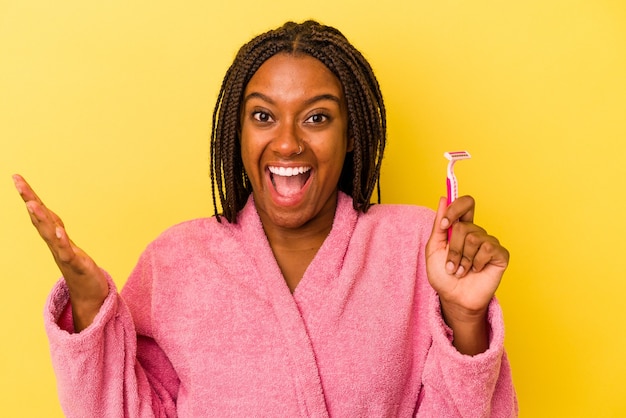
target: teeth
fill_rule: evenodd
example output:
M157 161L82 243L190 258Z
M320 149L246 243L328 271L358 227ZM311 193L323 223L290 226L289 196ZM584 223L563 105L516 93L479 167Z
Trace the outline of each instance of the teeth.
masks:
M297 175L305 173L309 171L312 167L279 167L269 166L269 170L272 174L282 176L288 177Z

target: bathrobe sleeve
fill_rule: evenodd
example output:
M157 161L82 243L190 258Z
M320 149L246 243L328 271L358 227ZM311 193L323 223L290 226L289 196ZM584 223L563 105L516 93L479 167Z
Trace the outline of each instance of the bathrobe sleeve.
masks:
M427 355L422 381L423 385L420 404L418 410L417 417L516 417L518 413L518 406L509 365L504 348L504 326L501 309L495 297L491 302L488 313L488 320L490 324L490 344L488 350L476 356L471 356L460 354L452 344L453 334L442 318L438 296L434 292L429 303L430 318L429 323L433 338L432 345Z
M176 417L176 394L178 390L178 379L169 361L149 333L137 334L135 324L128 305L119 293L108 274L110 292L93 323L80 333L74 333L68 291L63 278L58 282L49 296L45 311L45 325L49 340L52 363L56 374L59 399L66 417ZM129 280L142 275L142 264L140 263ZM149 291L141 300L150 301Z

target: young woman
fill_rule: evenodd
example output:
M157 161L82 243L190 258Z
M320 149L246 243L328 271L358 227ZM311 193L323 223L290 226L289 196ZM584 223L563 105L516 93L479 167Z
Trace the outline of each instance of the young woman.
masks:
M225 76L214 114L211 154L212 182L222 208L221 215L174 225L148 246L120 294L106 272L68 238L61 220L45 206L22 177L13 177L36 228L49 247L63 275L49 297L45 318L62 407L69 417L232 416L454 417L517 416L517 403L503 344L503 320L494 295L508 262L508 251L473 222L474 200L466 195L447 207L443 198L436 213L422 207L369 204L378 180L386 133L385 110L378 83L367 61L338 30L311 21L288 24L259 36L243 46Z

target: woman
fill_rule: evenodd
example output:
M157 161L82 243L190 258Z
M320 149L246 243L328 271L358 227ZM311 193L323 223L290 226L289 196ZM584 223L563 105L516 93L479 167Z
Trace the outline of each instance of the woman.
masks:
M290 23L257 37L243 46L226 74L215 109L212 137L212 180L224 214L190 221L170 228L148 246L120 294L108 275L70 241L60 219L44 205L21 176L13 177L34 224L49 247L64 277L52 291L46 309L46 324L62 407L68 416L426 416L516 416L517 404L503 345L502 314L493 296L508 263L508 251L473 222L474 200L462 196L447 208L442 198L436 214L424 208L395 205L370 205L370 197L377 183L386 134L384 106L376 78L364 57L335 29L310 21L300 24Z

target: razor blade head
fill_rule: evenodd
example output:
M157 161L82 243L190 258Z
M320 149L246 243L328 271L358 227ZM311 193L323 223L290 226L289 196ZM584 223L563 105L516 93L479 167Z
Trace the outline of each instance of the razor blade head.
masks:
M445 152L444 155L449 161L455 161L472 158L468 151L453 151L451 152Z

